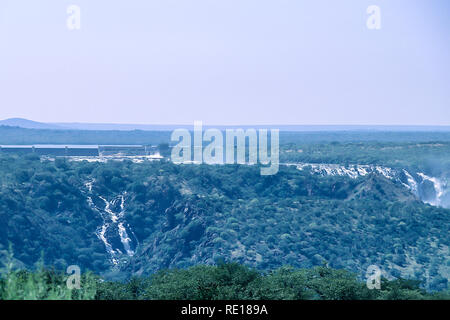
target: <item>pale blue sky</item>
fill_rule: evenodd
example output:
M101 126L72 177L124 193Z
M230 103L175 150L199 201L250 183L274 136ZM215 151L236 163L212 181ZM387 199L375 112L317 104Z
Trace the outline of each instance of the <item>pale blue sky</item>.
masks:
M48 122L99 122L169 124L191 124L196 119L208 124L357 124L450 125L450 0L440 0L157 0L0 0L0 118L19 117ZM66 27L66 8L70 3L81 6L81 31L69 31ZM374 4L381 7L382 30L368 30L366 8Z

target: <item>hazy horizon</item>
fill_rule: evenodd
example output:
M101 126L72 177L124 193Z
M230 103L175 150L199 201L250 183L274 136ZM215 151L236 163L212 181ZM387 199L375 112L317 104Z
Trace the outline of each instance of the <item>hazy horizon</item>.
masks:
M356 125L323 125L293 124L289 125L279 124L261 124L257 125L249 123L245 124L226 125L202 123L204 129L215 128L223 130L228 128L232 129L241 128L246 129L250 128L269 129L279 129L286 132L309 132L342 131L362 131L385 132L392 131L396 132L431 131L450 132L450 125ZM0 126L16 126L24 128L41 129L78 130L98 130L102 131L109 130L130 131L134 130L155 131L168 131L181 128L189 128L193 127L194 123L157 123L153 124L119 123L102 123L80 122L36 122L30 119L18 118L10 118L6 119L0 119Z

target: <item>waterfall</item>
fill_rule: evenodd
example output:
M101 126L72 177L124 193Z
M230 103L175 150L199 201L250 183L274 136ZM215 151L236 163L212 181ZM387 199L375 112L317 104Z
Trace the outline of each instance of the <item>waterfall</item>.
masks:
M432 182L435 193L435 197L432 199L424 199L423 201L430 204L430 205L437 206L441 206L441 199L445 192L444 191L444 182L439 179L435 177L431 177L422 173L418 173L418 174L422 179L423 181L427 181Z
M412 193L416 195L417 196L419 196L419 190L417 181L414 178L407 170L403 169L403 173L404 173L407 179L407 184L403 184L412 191Z
M383 176L388 179L399 182L412 193L425 203L435 206L450 207L450 192L449 187L445 179L435 177L431 177L421 172L415 173L411 173L404 169L401 170L387 167L371 165L354 165L346 166L337 164L309 163L283 163L280 165L295 166L300 170L310 167L312 173L318 174L324 176L346 176L353 179L366 176L371 173L375 173ZM425 181L432 184L432 191L430 188ZM402 172L405 177L400 177Z
M96 235L102 241L105 247L106 251L109 255L112 263L116 266L119 262L121 257L125 255L130 257L134 255L137 241L133 241L129 236L129 232L132 232L124 219L125 213L125 202L126 192L112 198L109 202L104 196L98 196L98 199L102 201L105 204L102 206L94 203L92 196L88 194L87 200L90 207L100 215L103 221L102 225L97 228ZM92 191L92 184L87 184L86 186L91 194Z

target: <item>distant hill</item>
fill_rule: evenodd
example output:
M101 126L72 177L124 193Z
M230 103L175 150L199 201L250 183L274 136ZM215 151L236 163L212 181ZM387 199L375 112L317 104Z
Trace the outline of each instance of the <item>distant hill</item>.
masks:
M0 120L0 126L7 126L24 128L31 129L64 129L59 126L54 124L43 123L21 118L8 118L10 119Z
M208 125L204 124L203 129L216 128L221 130L242 128L245 129L278 129L285 132L360 132L364 133L371 132L450 132L450 126L430 126L408 125L280 125L276 124L268 125L251 125L247 124L235 125ZM185 128L191 130L193 129L193 123L183 124L130 124L108 123L79 123L75 122L71 123L67 122L55 123L43 123L21 118L12 118L0 121L0 125L19 127L29 129L75 130L98 131L171 131L176 129Z

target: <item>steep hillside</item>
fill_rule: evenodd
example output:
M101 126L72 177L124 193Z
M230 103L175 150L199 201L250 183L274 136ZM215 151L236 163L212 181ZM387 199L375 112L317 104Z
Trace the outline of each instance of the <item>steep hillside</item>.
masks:
M379 174L350 178L346 176L324 176L294 167L283 167L276 176L262 177L255 166L216 166L176 165L164 162L150 162L135 164L128 161L104 163L80 163L61 160L43 162L33 156L25 158L0 157L0 182L2 187L0 195L0 241L3 257L10 242L17 260L29 267L44 253L45 262L61 269L74 264L114 277L125 277L134 274L148 274L162 268L185 267L201 263L212 264L219 261L235 261L261 269L272 269L288 264L298 267L309 267L326 263L335 268L343 268L357 272L363 277L368 265L378 265L391 277L412 277L425 280L428 288L443 288L447 284L449 276L449 242L450 210L432 206L424 203L402 183Z

